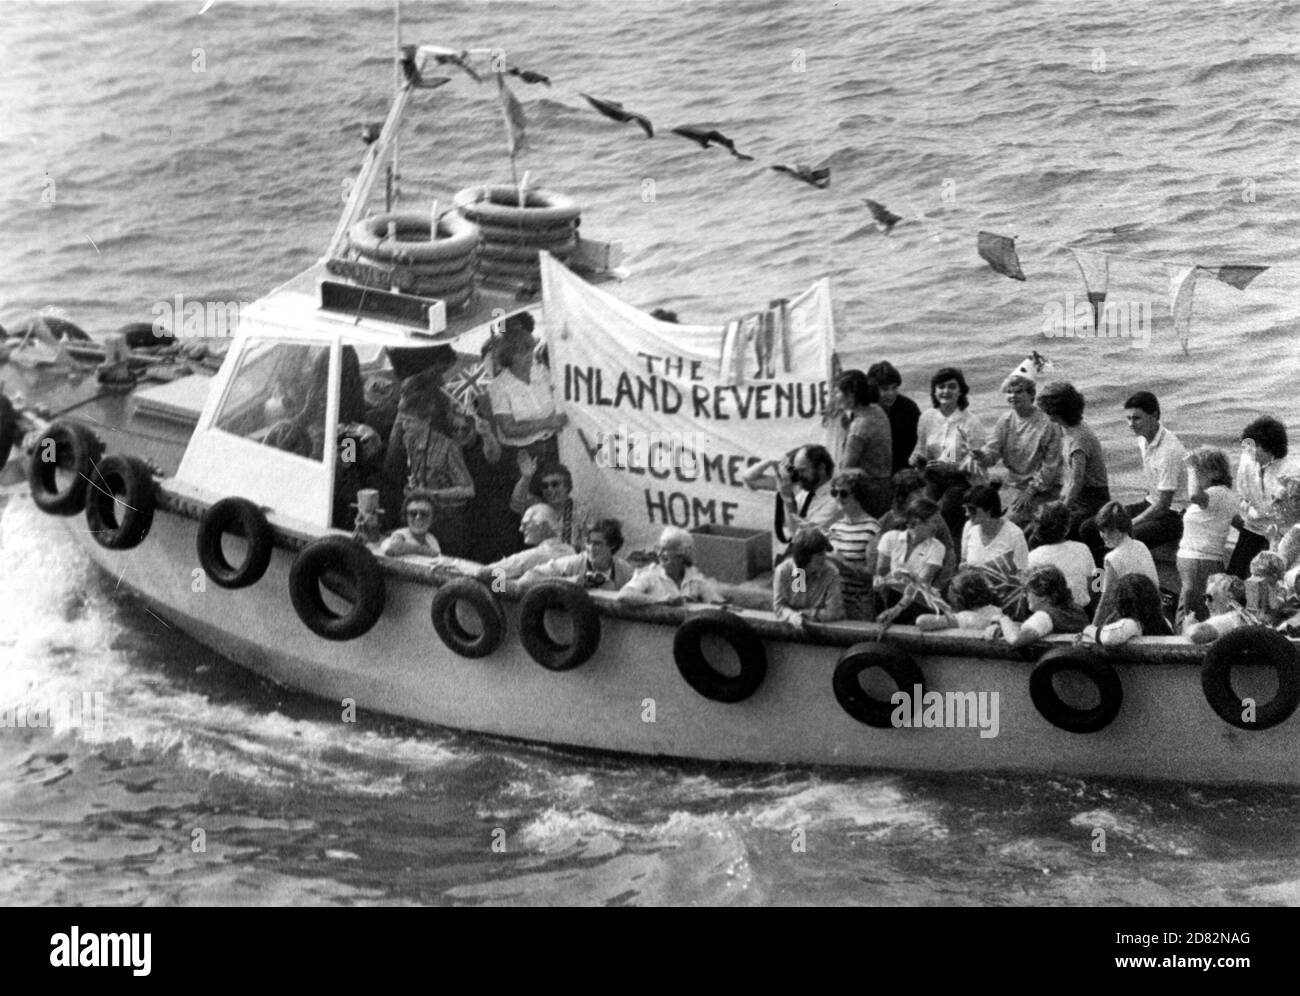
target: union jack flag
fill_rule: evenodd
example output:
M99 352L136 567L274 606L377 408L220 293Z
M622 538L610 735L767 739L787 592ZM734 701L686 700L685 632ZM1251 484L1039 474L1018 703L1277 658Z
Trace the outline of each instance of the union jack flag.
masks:
M473 410L478 397L486 393L487 382L490 378L485 362L463 359L445 379L446 390L464 410Z
M996 603L1001 606L1005 614L1014 620L1022 621L1029 615L1024 580L1016 567L1010 554L1005 554L997 558L973 568L984 575L992 590Z

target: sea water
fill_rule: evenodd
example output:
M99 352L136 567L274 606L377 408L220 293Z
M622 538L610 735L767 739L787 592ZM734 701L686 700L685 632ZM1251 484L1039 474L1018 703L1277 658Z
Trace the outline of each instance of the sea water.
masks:
M407 5L405 40L506 49L510 63L549 74L552 88L512 83L529 120L522 168L582 201L586 235L623 240L630 274L617 293L642 308L671 307L686 322L717 323L830 276L845 365L890 359L922 405L930 372L943 363L964 367L977 411L996 414L1000 379L1034 349L1083 390L1117 483L1131 485L1138 458L1119 405L1134 389L1154 390L1184 443L1230 446L1247 420L1269 411L1295 424L1297 211L1298 3L607 3ZM1035 776L857 774L663 764L533 749L366 716L343 725L336 705L283 693L206 651L121 594L14 486L0 501L0 704L39 720L0 728L0 903L1282 904L1300 902L1300 792ZM262 6L195 1L175 4L0 5L0 324L52 305L96 336L153 316L159 301L250 301L321 256L362 153L360 123L382 120L391 96L391 6ZM447 202L461 186L510 176L494 92L449 69L449 86L417 95L404 137L403 206ZM1085 293L1065 243L1142 257L1111 263L1111 295L1149 336L1044 335ZM1202 276L1186 355L1170 330L1166 263L1272 264L1245 292ZM977 230L1017 236L1026 283L995 275L974 253ZM758 159L750 165L666 134L673 125L709 121ZM593 115L577 91L620 100L656 122L657 139ZM771 162L830 162L833 183L823 192L763 167ZM872 226L861 199L878 200L906 219L886 238Z

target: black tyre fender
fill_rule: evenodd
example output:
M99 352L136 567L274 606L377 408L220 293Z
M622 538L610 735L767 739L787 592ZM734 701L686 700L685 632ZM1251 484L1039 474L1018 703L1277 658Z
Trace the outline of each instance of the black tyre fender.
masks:
M4 394L0 393L0 471L6 466L16 437L18 425L17 415L10 401Z
M246 498L228 497L213 504L202 514L196 538L198 559L203 570L219 587L237 589L253 585L263 577L270 563L274 545L273 531L261 509ZM226 532L240 536L247 542L247 551L241 564L233 565L227 560L220 543Z
M103 452L103 446L94 433L80 424L57 420L38 439L29 461L28 476L32 496L37 507L48 514L71 516L79 513L85 508L87 492L97 464ZM56 473L59 468L71 470L76 475L67 489L59 492Z
M767 672L766 649L760 637L746 621L731 613L711 610L690 617L678 629L674 638L674 656L677 667L684 680L698 693L713 701L728 703L740 702L754 694L763 683ZM707 635L717 636L728 642L738 655L741 666L740 675L728 676L713 667L703 653L702 640Z
M301 621L312 631L325 639L340 641L354 639L368 632L382 616L386 600L386 588L381 570L373 554L361 544L342 536L327 536L312 542L298 554L290 570L289 579L290 599ZM342 577L353 598L351 609L341 614L336 612L325 603L320 587L330 574Z
M1234 630L1218 638L1209 648L1201 677L1203 693L1214 712L1228 724L1243 730L1263 730L1277 725L1289 718L1300 704L1300 659L1295 648L1285 636L1267 627L1253 626ZM1277 675L1278 691L1272 699L1256 708L1254 722L1242 720L1243 702L1231 687L1231 670L1235 666L1248 664L1273 667Z
M599 614L590 596L581 586L561 581L549 581L530 588L521 600L520 619L520 641L531 657L549 671L564 671L574 669L589 660L597 650L601 639L601 624ZM546 631L545 616L548 611L563 611L569 615L574 632L573 643L559 644Z
M133 549L143 541L151 528L156 507L157 493L153 475L148 465L138 458L113 453L97 463L88 489L85 509L88 526L96 541L105 548L115 550Z
M1108 726L1120 712L1123 701L1123 688L1117 672L1110 661L1080 648L1067 647L1048 650L1039 660L1029 679L1030 697L1040 714L1054 726L1071 733L1094 733ZM1093 682L1101 698L1097 706L1088 710L1077 709L1062 701L1052 682L1056 674L1071 670Z
M881 729L893 727L892 717L897 708L892 702L876 699L861 688L859 677L863 672L873 668L880 668L900 690L912 696L917 686L924 687L924 676L922 670L908 654L893 645L877 642L863 642L847 649L837 664L832 681L833 692L838 703L850 717L870 727Z
M131 349L146 349L166 347L174 345L177 341L173 334L174 330L162 332L155 331L154 324L143 322L133 322L116 329L116 334L123 336L127 347Z
M459 578L442 585L434 594L431 607L431 616L433 627L445 645L460 656L473 659L489 656L498 648L506 633L506 616L498 599L481 582L468 578ZM466 602L478 616L482 625L482 633L477 636L465 630L457 618L458 606Z

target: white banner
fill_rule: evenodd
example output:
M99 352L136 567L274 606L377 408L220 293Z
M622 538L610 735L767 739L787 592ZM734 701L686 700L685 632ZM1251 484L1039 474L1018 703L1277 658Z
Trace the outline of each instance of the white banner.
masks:
M746 489L740 477L748 466L823 439L820 416L826 404L834 335L829 281L823 280L789 302L774 302L768 311L718 327L678 325L657 320L584 281L542 253L544 320L557 405L571 420L560 436L562 460L573 473L575 492L598 515L621 519L629 548L650 546L666 524L692 529L709 524L771 530L773 493Z

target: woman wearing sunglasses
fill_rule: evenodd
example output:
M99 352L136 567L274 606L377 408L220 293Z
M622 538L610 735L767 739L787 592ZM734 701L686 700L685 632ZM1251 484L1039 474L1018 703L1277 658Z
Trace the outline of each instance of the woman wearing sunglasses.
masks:
M831 495L839 504L843 516L825 530L833 549L826 557L839 572L847 619L864 620L871 618L871 593L876 564L877 544L881 530L880 523L865 511L864 505L871 493L870 483L865 473L855 468L837 474L831 481Z
M439 544L430 531L433 520L435 505L434 496L428 490L419 489L409 492L403 503L403 517L407 523L405 527L396 529L382 544L381 553L386 556L395 557L418 555L434 557L441 555Z

